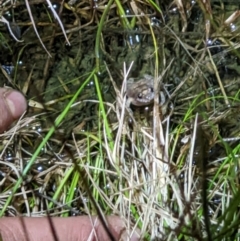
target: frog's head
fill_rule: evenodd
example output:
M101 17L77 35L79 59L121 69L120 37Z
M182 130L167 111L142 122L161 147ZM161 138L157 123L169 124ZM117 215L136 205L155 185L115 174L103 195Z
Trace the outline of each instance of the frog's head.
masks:
M133 88L128 88L127 91L128 102L129 102L134 105L139 106L144 106L148 105L152 103L154 98L154 92L153 87L151 84L143 83L138 83L138 85Z

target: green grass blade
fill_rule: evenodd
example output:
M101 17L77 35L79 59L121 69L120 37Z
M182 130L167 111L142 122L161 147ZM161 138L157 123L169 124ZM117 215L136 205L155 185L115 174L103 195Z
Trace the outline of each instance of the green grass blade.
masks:
M9 196L2 209L0 212L0 217L3 216L6 209L9 205L14 195L22 183L27 174L44 146L45 146L47 142L60 124L63 120L66 115L70 109L72 105L76 100L79 95L90 80L93 76L95 72L95 70L93 70L89 76L80 87L72 98L69 102L68 104L60 115L56 120L54 124L54 126L52 126L47 134L35 152L27 165L23 171L22 175L18 180L13 188L11 195Z

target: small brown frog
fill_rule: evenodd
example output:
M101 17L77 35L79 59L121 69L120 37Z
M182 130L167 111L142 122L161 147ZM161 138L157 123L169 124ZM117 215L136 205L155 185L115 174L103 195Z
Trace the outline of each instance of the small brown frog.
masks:
M154 77L150 75L145 74L143 78L138 81L134 82L133 78L128 79L127 82L127 89L126 94L128 98L127 102L129 106L131 104L132 104L136 106L145 106L150 104L153 102L155 93L154 92ZM162 105L166 102L165 96L163 91L160 91L160 105Z

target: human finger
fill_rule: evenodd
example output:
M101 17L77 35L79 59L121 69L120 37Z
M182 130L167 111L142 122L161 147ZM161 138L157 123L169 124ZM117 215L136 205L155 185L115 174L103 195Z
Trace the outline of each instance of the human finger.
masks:
M15 90L7 88L0 88L0 133L1 133L7 129L11 124L23 114L27 107L27 103L25 97L19 92Z
M55 241L53 233L50 223L53 225L54 232L56 236L58 241L74 241L78 240L85 241L93 241L97 240L102 241L112 241L108 235L98 217L80 216L78 217L72 217L64 218L56 217L51 218L51 222L45 217L33 218L35 217L30 218L26 217L22 218L12 217L5 217L0 219L0 232L3 241L38 241L42 240ZM126 231L124 223L120 217L114 216L107 216L108 229L113 236L115 240L125 240L138 241L139 239L138 233L134 231L132 235Z

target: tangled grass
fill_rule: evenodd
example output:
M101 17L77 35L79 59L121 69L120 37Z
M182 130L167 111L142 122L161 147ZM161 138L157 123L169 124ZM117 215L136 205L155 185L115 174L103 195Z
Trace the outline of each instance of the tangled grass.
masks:
M130 233L139 228L142 240L239 240L239 234L239 117L239 13L237 2L183 1L127 1L71 1L56 5L58 10L48 9L49 1L30 1L13 3L5 2L2 7L2 22L7 21L10 34L1 28L1 51L11 59L11 64L6 64L2 58L2 72L1 81L24 92L29 102L29 111L14 127L1 135L1 159L0 163L1 185L0 203L1 215L12 216L18 215L31 216L65 216L88 214L106 215L115 214L123 218ZM159 75L168 100L160 107L157 94L152 106L142 107L126 106L125 86L129 77L139 77L147 73L155 76L154 92L158 91ZM13 27L24 30L21 37L24 41L16 44L11 38ZM25 62L23 67L18 63L25 57L32 63ZM13 12L11 21L5 17L9 10ZM45 47L39 50L37 37ZM66 46L66 39L70 42L71 47ZM27 11L30 17L31 25L27 19ZM39 32L37 36L30 33ZM58 17L55 23L56 12Z

